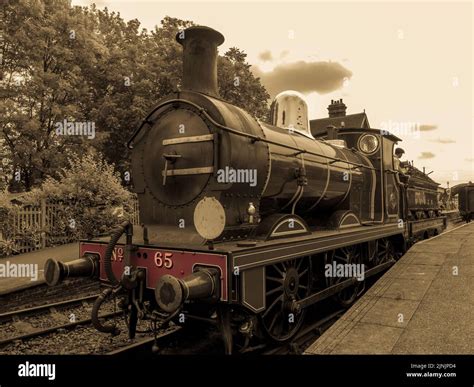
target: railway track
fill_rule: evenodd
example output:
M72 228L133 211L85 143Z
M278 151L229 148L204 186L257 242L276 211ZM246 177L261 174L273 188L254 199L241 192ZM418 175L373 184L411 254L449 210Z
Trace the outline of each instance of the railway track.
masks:
M0 313L5 313L17 310L25 309L43 305L47 302L56 302L70 300L73 293L72 297L76 297L90 295L94 295L100 293L101 285L97 280L82 279L70 279L61 284L56 287L50 287L43 283L35 285L31 287L0 295L1 304L0 307Z
M75 298L13 311L0 314L0 347L4 346L11 343L41 336L60 330L69 330L81 325L91 324L91 318L80 318L88 312L88 307L92 307L92 302L97 298L98 294ZM113 311L102 315L103 318L111 318L123 313L122 311ZM19 334L18 330L26 331ZM56 322L63 319L61 323Z
M99 294L94 294L96 295L85 296L68 300L65 300L47 304L17 310L9 311L11 312L0 313L0 323L8 321L14 321L33 314L44 312L54 312L56 308L66 306L70 306L83 303L89 301L91 301L97 298Z
M101 288L96 282L92 283L84 280L71 280L59 289L52 289L43 284L2 296L9 308L2 305L0 316L0 354L100 354L117 355L127 353L152 352L155 337L150 333L142 329L145 333L137 335L136 339L128 340L128 330L124 320L115 321L118 325L121 332L117 337L112 338L96 331L92 324L90 313L94 300L99 296ZM172 325L167 328L159 331L156 337L156 341L160 349L169 348L175 348L177 341L184 340L180 326ZM122 310L117 311L113 302L103 304L101 319L108 320L124 314ZM72 321L68 320L72 313L76 316ZM75 290L71 295L71 288Z
M9 344L16 341L28 339L48 334L63 329L72 329L80 325L91 324L92 320L90 318L60 325L56 325L48 328L35 331L28 333L22 334L1 340L0 341L0 347L4 345ZM112 312L100 316L103 318L108 318L117 316L124 313L121 311L116 312Z
M128 340L128 331L125 321L116 317L124 314L122 310L117 311L114 302L104 303L102 309L104 313L100 315L101 319L106 320L115 319L121 333L115 337L97 332L93 326L90 312L93 303L99 293L33 306L2 313L0 313L0 354L106 354L115 355L136 352L151 351L156 338L150 333L137 334L137 338L133 340ZM174 325L162 330L156 335L157 344L162 348L167 346L178 337L181 327ZM67 320L73 314L79 317L73 321Z
M12 338L0 344L0 354L32 355L36 354L45 355L88 355L93 354L100 355L143 354L152 354L155 338L151 333L139 334L132 341L128 337L128 331L123 319L115 320L120 331L119 335L114 337L96 331L89 319L85 319L72 324L63 326L62 328L56 327L33 334ZM155 340L160 348L164 348L179 336L180 326L173 326L158 333ZM101 316L104 320L116 317L119 312L105 314Z
M182 334L182 327L178 326L173 326L161 332L155 337L150 337L142 338L118 348L107 352L107 355L116 355L138 353L144 353L144 351L150 351L148 353L157 352L163 347L168 346L170 340L176 340L178 335Z

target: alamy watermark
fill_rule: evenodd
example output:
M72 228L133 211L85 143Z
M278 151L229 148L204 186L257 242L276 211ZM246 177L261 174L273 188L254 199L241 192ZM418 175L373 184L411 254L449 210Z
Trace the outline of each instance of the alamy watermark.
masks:
M38 264L18 264L7 261L5 262L0 264L0 278L30 278L31 281L38 281Z
M364 281L365 277L365 266L362 264L344 264L338 263L333 261L332 264L325 264L325 277L335 277L346 278L355 277L359 281Z
M223 169L219 169L217 172L217 181L220 183L242 183L249 184L249 186L254 187L257 185L257 169L236 169L227 166Z
M383 134L388 134L390 133L395 135L404 136L412 136L419 140L421 131L420 129L420 125L418 122L404 121L394 121L390 120L382 122L380 128Z
M87 121L81 122L73 121L69 121L65 119L61 122L55 122L56 131L56 135L61 136L84 136L90 139L95 139L95 122Z
M18 377L45 377L49 380L55 380L55 364L37 364L26 361L25 363L19 364L18 369Z

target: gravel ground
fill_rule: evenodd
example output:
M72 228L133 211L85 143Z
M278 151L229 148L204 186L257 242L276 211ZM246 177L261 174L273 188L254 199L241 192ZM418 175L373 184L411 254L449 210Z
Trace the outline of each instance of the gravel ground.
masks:
M0 340L8 339L9 337L16 336L41 330L90 318L93 301L86 303L86 306L81 304L72 306L65 306L55 309L55 311L51 313L47 311L43 312L44 313L23 317L17 321L9 321L0 325ZM101 309L102 314L113 312L115 310L112 302L104 303Z
M0 313L4 313L16 310L24 309L42 305L48 303L57 302L89 295L99 294L100 290L100 284L97 280L85 279L70 279L55 287L50 287L44 284L5 295L0 296Z
M130 344L144 338L152 337L152 334L138 334L134 341L128 340L128 333L126 325L122 317L114 319L121 332L118 336L112 337L110 335L101 333L97 331L90 325L79 326L71 330L64 329L42 337L33 338L29 340L14 342L0 349L0 355L24 355L47 354L67 355L96 354L104 354ZM144 325L140 325L141 330L148 327Z

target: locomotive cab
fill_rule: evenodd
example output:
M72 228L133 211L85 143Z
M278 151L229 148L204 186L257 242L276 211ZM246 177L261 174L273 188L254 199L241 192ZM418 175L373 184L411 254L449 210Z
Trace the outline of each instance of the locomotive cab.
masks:
M336 137L345 141L348 148L358 152L360 156L367 159L373 167L371 172L372 178L368 180L364 193L360 198L360 205L363 209L363 213L368 214L365 222L382 223L392 223L404 218L401 211L400 200L400 186L397 179L397 171L394 170L393 157L393 149L395 144L402 140L387 131L377 129L343 128L338 131Z

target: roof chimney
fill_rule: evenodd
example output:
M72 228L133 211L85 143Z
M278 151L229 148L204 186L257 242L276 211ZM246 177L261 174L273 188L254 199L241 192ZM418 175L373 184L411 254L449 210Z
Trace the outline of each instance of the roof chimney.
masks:
M182 87L183 89L202 93L219 98L217 79L217 47L224 42L224 38L222 34L208 27L200 26L193 26L177 33L176 38L177 42L183 46L183 76Z
M346 115L346 106L343 102L343 98L339 100L331 100L331 104L328 107L329 116L330 118L335 117L341 117Z

